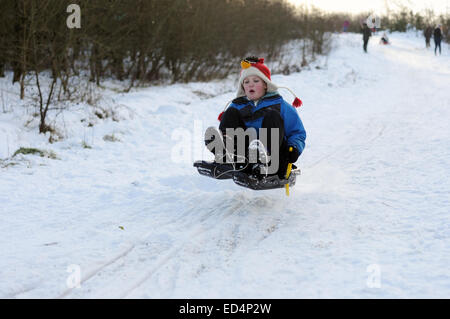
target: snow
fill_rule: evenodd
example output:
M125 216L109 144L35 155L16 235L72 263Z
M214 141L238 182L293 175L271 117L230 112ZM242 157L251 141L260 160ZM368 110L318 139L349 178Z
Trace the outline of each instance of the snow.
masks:
M228 181L216 181L199 175L192 166L193 160L213 158L202 145L202 134L209 125L218 125L217 116L234 96L236 79L135 89L128 94L105 90L106 106L117 105L115 118L95 119L84 104L66 111L60 128L65 138L50 145L47 136L37 134L36 120L31 121L30 109L17 100L18 86L10 87L10 78L1 79L3 111L0 115L0 231L0 297L5 298L447 298L450 293L450 205L449 201L450 131L448 126L450 115L450 58L448 45L444 44L442 56L435 56L433 49L425 49L423 39L413 34L389 34L392 45L378 45L379 35L370 40L368 54L362 53L362 36L354 34L335 35L335 48L327 59L316 62L319 67L288 75L272 75L273 82L292 89L305 102L299 112L308 134L305 150L298 163L303 172L287 198L283 190L253 192ZM54 152L58 159L28 155L11 156L19 147L32 147ZM288 101L293 97L286 91L280 91ZM113 141L104 140L105 135L114 136ZM96 121L94 126L86 125L89 120Z

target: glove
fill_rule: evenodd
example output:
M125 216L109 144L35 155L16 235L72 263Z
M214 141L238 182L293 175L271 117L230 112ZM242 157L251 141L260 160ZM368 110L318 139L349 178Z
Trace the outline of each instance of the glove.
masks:
M300 155L300 153L296 147L291 145L287 145L283 151L283 157L287 159L289 163L295 163ZM290 153L289 148L292 147L292 151Z

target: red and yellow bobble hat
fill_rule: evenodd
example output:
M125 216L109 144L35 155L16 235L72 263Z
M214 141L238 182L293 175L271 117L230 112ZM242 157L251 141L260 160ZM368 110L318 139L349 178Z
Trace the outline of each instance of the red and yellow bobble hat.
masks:
M295 98L292 105L297 108L303 105L302 101L287 87L279 87L271 81L271 73L268 67L264 63L264 58L259 58L257 62L254 62L246 60L241 60L241 69L237 94L237 97L245 96L245 92L243 86L243 82L246 78L250 76L255 75L261 78L267 85L267 93L272 93L277 92L279 88L283 88L288 90ZM223 112L219 115L218 120L220 121L224 112L230 103L228 103L225 108Z

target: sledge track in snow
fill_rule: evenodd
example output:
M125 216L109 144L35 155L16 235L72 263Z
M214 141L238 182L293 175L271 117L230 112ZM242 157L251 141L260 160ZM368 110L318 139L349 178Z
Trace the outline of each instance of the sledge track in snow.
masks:
M147 238L149 233L146 234L136 241L127 245L128 247L124 249L120 252L116 254L112 257L105 260L100 264L102 265L89 270L86 275L81 278L80 285L82 285L95 278L99 274L107 268L116 264L128 256L135 248L139 246L141 242ZM62 299L67 297L77 288L69 288L55 298ZM163 227L173 223L176 219L174 219L157 226Z
M175 218L158 227L163 228L168 225L178 225L181 229L187 223L186 228L190 230L188 234L183 234L183 241L175 243L169 250L152 262L151 270L140 274L137 279L134 279L132 285L126 285L126 288L122 289L119 295L114 296L114 298L126 298L147 281L152 279L154 274L177 256L190 241L207 232L212 230L237 211L244 209L252 203L252 201L234 207L227 202L233 200L228 198L223 205L207 209L203 208L190 208L182 215L186 216L180 221ZM133 255L137 248L145 244L150 239L153 232L148 232L119 253L101 263L101 266L88 271L86 275L81 279L80 285L85 285L96 280L105 280L99 277L108 269L116 267L119 269L113 271L114 277L120 276L120 273L126 275L130 270L127 265L128 263L132 267L134 259L139 259L139 252L136 252L136 256ZM57 297L58 299L70 297L71 293L75 291L75 288L69 288ZM190 216L189 211L198 211L205 211L198 219L190 220ZM216 217L219 211L224 211L219 221ZM106 291L104 285L100 285L101 291ZM105 279L110 282L114 282L114 278ZM193 229L190 228L197 223L199 224ZM117 265L121 262L125 263L123 266ZM130 257L133 260L129 261Z
M220 226L225 220L234 215L237 211L244 210L253 203L251 200L241 205L236 205L234 207L226 202L233 200L234 199L229 198L223 203L230 209L222 214L220 220L215 219L216 215L214 215L215 212L222 211L225 207L219 206L206 213L199 219L201 224L197 226L186 235L184 236L186 239L174 247L173 247L165 254L157 260L151 270L147 272L143 275L131 285L126 288L120 295L119 298L127 298L136 290L151 279L163 266L167 264L177 256L190 241L193 240L203 234L211 231ZM205 227L204 223L205 221L210 221ZM173 277L172 281L176 279Z
M93 269L87 272L87 275L86 275L81 279L80 284L81 285L85 284L86 282L98 274L107 267L115 263L129 254L136 246L132 243L131 245L110 259L106 261L99 267ZM73 288L69 288L56 298L58 299L62 299L66 297L75 289L75 287Z

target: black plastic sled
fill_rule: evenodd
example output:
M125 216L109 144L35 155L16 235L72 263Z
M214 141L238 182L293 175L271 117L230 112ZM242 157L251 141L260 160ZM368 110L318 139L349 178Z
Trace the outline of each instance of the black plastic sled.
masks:
M202 175L216 179L229 179L233 178L233 174L234 168L232 164L219 164L214 162L202 161L197 161L192 165L197 168L198 172Z
M300 169L296 168L293 168L288 179L281 179L276 175L271 175L267 176L258 174L258 175L244 173L243 171L235 171L232 164L219 164L214 162L202 161L196 161L193 165L201 175L216 179L232 179L237 185L254 190L264 190L284 188L288 183L290 187L295 185L297 175L300 175Z

